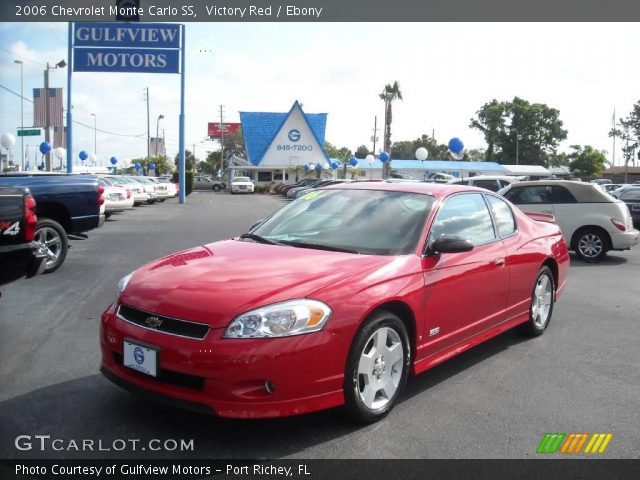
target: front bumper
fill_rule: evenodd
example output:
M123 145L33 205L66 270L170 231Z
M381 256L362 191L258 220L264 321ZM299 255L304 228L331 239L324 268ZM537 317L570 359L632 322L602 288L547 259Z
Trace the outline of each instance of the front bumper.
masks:
M130 390L142 390L163 400L170 399L179 403L209 409L219 416L234 418L267 418L301 414L333 407L344 403L342 389L345 358L335 354L335 337L326 331L278 339L222 339L223 329L211 329L203 340L176 336L132 324L118 317L112 305L102 314L101 329L102 371L105 375ZM159 377L152 377L123 366L123 342L125 338L131 341L153 346L159 349ZM276 389L270 394L265 385L269 380Z

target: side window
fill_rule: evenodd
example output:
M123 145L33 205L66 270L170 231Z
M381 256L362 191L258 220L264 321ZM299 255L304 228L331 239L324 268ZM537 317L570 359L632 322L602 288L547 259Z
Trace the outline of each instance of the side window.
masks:
M552 193L553 203L559 204L576 203L578 202L573 195L569 191L569 190L564 187L558 186L552 186Z
M496 239L492 220L483 197L479 192L470 194L460 194L446 199L435 218L430 233L431 242L443 235L452 235L461 237L470 241L476 246L488 243Z
M495 192L499 190L498 180L478 180L474 182L474 186L481 188L482 188Z
M499 236L504 238L513 234L516 230L516 222L512 211L508 204L501 199L493 196L487 195L486 197L495 220Z
M542 185L538 186L534 186L512 187L505 195L506 198L516 205L525 204L548 204L552 203L550 187Z

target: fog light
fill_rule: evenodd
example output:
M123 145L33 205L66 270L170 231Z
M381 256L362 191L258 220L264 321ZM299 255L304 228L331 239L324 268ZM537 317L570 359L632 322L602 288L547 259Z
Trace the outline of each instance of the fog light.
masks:
M264 385L264 387L267 392L267 393L272 394L275 392L276 388L275 384L271 381L266 381Z

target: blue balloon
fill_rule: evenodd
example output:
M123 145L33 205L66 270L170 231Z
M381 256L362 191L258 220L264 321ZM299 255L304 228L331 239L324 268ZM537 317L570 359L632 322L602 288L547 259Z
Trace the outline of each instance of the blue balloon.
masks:
M39 149L42 154L47 154L51 151L52 147L51 144L45 141L46 142L42 142L39 146Z
M138 171L142 168L140 163L135 163L134 166L134 168Z
M389 161L390 159L390 157L388 153L386 152L382 152L379 157L380 161L383 163L385 163Z
M110 161L112 165L116 165L117 161L118 161L116 157L111 157Z
M149 168L151 170L155 170L156 165L154 164L156 163L150 163Z
M309 165L305 164L303 168L304 168L305 171L308 171L309 169Z
M332 162L331 164L331 168L334 169L340 168L339 167L339 166L337 162Z
M349 163L352 167L356 167L358 165L358 161L355 156L352 156L349 161Z
M322 171L323 168L321 164L319 162L315 167L316 171Z
M79 157L81 161L83 161L87 159L89 155L88 154L85 150L79 152Z
M448 146L450 151L455 154L460 154L464 149L464 144L459 138L455 137L449 141Z

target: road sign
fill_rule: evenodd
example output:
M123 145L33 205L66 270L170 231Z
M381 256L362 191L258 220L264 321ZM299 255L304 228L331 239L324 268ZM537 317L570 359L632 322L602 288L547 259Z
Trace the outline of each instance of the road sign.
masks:
M41 130L39 129L31 129L27 130L18 130L17 132L17 136L37 136L41 135Z

